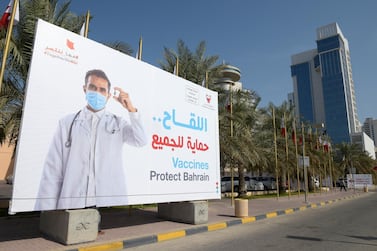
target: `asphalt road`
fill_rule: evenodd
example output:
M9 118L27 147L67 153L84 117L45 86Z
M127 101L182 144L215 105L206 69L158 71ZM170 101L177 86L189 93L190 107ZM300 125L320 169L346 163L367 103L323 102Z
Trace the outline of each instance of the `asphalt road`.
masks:
M377 251L377 192L370 192L369 194L355 199L342 201L333 204L294 213L295 214L286 215L231 227L221 230L188 236L181 238L138 247L124 250L162 250L166 251L171 250L202 250L211 251L232 250L236 251L243 250L313 250L317 251L328 250L334 251L359 250L365 251L370 250Z

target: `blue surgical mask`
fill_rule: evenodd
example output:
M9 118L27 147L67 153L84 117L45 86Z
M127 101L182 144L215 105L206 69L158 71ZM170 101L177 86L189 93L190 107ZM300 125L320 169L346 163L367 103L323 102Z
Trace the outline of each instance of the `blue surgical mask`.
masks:
M86 99L88 103L91 108L97 111L101 110L105 107L107 100L106 96L100 94L100 93L93 91L86 91Z

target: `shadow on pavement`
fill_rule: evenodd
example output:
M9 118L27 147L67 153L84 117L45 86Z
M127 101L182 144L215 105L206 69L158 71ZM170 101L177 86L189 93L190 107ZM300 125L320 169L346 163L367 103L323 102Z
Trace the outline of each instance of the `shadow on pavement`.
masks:
M101 229L109 229L123 227L133 226L164 221L164 220L157 217L157 212L150 210L140 209L134 208L130 210L128 209L118 209L100 209L101 219Z

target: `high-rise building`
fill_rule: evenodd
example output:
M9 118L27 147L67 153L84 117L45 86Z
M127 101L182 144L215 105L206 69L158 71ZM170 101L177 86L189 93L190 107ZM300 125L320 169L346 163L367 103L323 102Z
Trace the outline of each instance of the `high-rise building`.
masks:
M347 142L351 142L351 133L361 132L361 126L357 115L356 102L348 42L342 33L337 23L333 23L317 29L317 48L293 55L291 58L291 74L293 82L295 111L300 121L308 122L312 124L324 124L327 133L331 138L334 143Z
M374 141L374 146L376 146L377 148L377 120L372 118L366 118L364 123L362 127L363 131Z

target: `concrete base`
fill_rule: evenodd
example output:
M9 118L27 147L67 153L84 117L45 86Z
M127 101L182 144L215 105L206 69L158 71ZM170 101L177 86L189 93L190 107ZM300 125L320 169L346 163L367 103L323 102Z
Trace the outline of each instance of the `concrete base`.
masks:
M79 210L72 210L50 211L41 212L40 219L40 231L49 237L53 240L61 243L67 245L88 242L96 240L98 233L98 226L100 219L100 215L97 209L81 209Z
M235 216L238 217L242 218L243 217L248 217L248 200L246 199L235 199Z
M173 221L186 223L193 224L203 224L208 222L208 201L191 201L189 202L180 202L164 203L158 204L158 216L161 218Z

